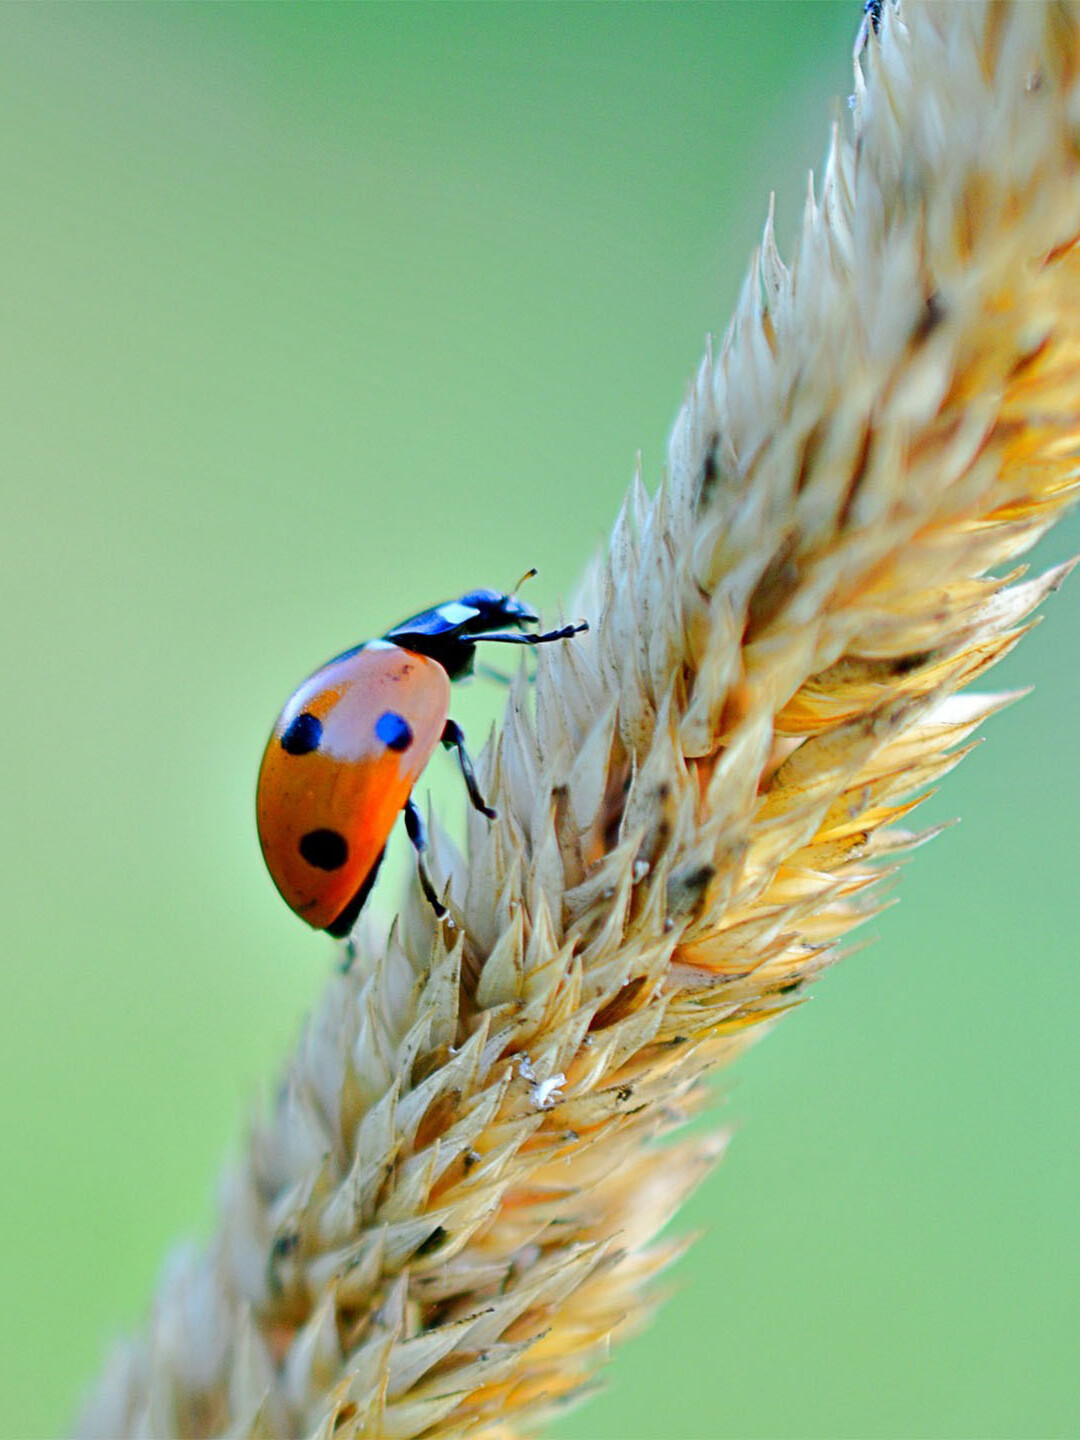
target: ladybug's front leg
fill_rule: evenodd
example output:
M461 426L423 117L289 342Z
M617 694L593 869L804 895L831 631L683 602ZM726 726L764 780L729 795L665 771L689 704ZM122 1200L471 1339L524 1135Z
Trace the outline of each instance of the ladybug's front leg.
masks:
M460 727L453 721L448 719L440 741L446 749L456 749L469 796L472 805L489 819L496 819L496 811L487 805L480 791L473 766L466 748L464 735Z
M494 632L477 634L476 642L490 642L532 646L568 639L589 629L588 621L579 621L554 630L541 633Z

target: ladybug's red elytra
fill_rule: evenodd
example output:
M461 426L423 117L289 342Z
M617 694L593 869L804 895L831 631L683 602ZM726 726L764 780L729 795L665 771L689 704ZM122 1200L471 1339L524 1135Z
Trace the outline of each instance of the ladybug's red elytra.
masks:
M259 771L256 807L260 845L272 879L288 905L311 926L342 938L349 934L374 883L394 822L402 810L426 897L440 918L445 914L422 859L426 843L422 818L410 793L439 743L456 750L471 803L491 819L495 813L482 798L460 727L449 717L450 683L472 672L478 641L534 645L566 639L588 628L584 621L540 634L524 628L539 622L514 595L479 589L410 617L379 638L356 647L328 662L296 690L274 725Z

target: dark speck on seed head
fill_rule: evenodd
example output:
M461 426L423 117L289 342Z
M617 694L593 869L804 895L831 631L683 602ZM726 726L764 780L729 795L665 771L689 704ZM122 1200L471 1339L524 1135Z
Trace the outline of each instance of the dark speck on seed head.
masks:
M709 437L703 459L699 492L699 504L704 507L711 501L719 479L718 449L719 443L719 436L714 434Z
M946 317L945 305L940 295L935 292L927 296L913 326L913 338L916 343L923 342L940 326Z
M280 739L281 746L288 754L296 756L307 754L317 749L322 738L323 726L318 717L310 712L304 711L294 717L285 728Z
M271 1247L271 1255L273 1259L279 1260L295 1252L300 1247L300 1235L293 1230L276 1234Z
M428 1255L438 1248L446 1238L447 1232L441 1225L436 1227L418 1247L415 1253L419 1256Z

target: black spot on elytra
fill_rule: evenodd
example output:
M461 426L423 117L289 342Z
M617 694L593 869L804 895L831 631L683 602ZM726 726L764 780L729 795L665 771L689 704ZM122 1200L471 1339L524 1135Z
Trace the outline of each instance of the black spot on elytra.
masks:
M348 857L348 843L339 832L331 829L323 828L307 832L300 839L298 848L302 858L314 867L326 871L335 871L344 865Z
M355 894L339 915L324 927L327 933L336 938L346 938L352 930L357 918L373 887L385 854L385 846L378 856Z
M282 733L280 741L281 746L289 755L300 756L318 749L323 733L322 723L314 713L304 711L295 716Z
M405 751L413 742L413 732L405 718L396 712L388 711L380 715L375 726L375 736L391 750L399 753Z

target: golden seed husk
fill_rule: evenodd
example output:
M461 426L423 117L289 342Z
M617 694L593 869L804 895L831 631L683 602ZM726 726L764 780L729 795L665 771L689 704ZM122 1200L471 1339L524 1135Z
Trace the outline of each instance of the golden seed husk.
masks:
M1077 490L1080 430L1080 10L1069 4L887 5L858 48L850 134L837 127L789 268L778 257L770 218L723 346L704 360L673 429L667 477L652 498L636 480L580 599L590 634L539 654L534 700L520 681L479 771L500 820L471 817L465 855L434 825L433 866L454 922L441 927L415 890L385 941L363 932L355 965L331 981L224 1191L215 1239L172 1260L143 1334L116 1350L81 1415L82 1436L510 1437L536 1431L546 1413L592 1381L612 1341L647 1315L654 1278L682 1245L654 1237L722 1152L724 1139L670 1139L706 1098L702 1082L793 1006L854 926L879 910L892 856L929 838L908 826L919 797L967 752L973 731L1010 696L957 693L1015 645L1066 566L1030 580L1013 564L1063 512Z

